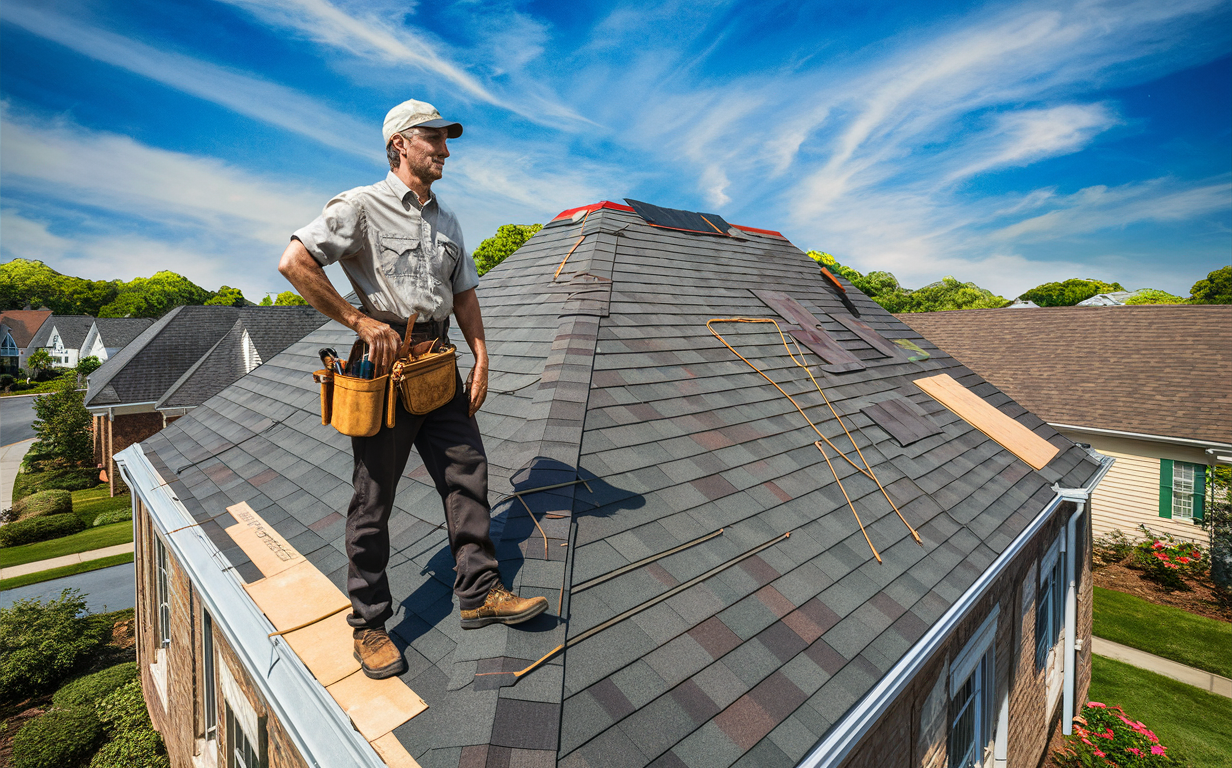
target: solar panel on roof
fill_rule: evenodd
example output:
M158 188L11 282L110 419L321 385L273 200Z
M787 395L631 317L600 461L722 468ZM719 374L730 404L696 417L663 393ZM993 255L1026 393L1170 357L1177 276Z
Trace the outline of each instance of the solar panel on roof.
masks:
M718 214L694 212L676 209L665 208L626 198L626 202L648 223L654 226L684 231L716 235L728 236L728 231L732 227Z

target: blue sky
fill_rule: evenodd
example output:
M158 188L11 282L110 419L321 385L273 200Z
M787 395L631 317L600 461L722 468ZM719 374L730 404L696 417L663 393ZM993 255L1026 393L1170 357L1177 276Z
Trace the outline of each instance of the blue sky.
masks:
M951 274L1011 296L1046 280L1091 277L1186 294L1195 280L1232 261L1232 5L1225 0L995 3L599 3L222 0L218 2L127 0L5 0L0 9L0 257L38 258L65 273L109 280L174 269L210 289L229 283L252 299L287 288L275 265L291 231L312 219L334 193L384 177L381 118L406 97L430 101L466 127L435 190L460 217L471 248L503 223L545 222L564 208L629 196L666 206L719 212L731 222L781 231L800 247L826 250L859 270L888 269L913 288Z

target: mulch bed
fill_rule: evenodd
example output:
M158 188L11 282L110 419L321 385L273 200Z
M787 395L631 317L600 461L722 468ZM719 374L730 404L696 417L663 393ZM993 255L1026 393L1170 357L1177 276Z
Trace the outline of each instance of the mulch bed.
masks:
M1120 562L1107 565L1096 565L1093 577L1093 585L1133 595L1156 604L1178 608L1200 616L1232 623L1232 596L1220 592L1208 578L1184 580L1189 587L1190 591L1169 591L1157 583L1144 577L1143 572L1129 567L1130 557Z

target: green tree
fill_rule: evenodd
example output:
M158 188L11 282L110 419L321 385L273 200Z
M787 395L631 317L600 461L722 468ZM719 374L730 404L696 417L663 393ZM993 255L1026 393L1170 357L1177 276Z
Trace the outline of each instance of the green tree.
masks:
M9 608L0 608L0 699L7 703L15 703L29 696L51 690L102 642L104 635L109 628L87 616L85 597L75 590L64 590L58 598L49 599L45 604L39 599L18 600Z
M76 390L75 376L67 376L62 379L62 383L57 391L34 398L35 419L32 426L37 438L29 450L30 462L50 462L64 466L84 466L92 460L93 453L91 416L83 404L83 393Z
M1098 294L1126 290L1123 286L1117 282L1109 283L1092 279L1079 279L1075 278L1060 282L1044 283L1027 291L1018 298L1031 301L1042 307L1073 306Z
M53 366L53 360L50 354L46 348L39 348L32 352L28 357L26 362L30 369L37 376L39 372L47 370Z
M276 299L273 303L274 306L304 306L309 305L307 301L297 294L291 291L284 291L278 295Z
M1004 298L971 282L963 283L951 276L947 276L940 281L916 290L892 294L890 301L883 305L891 312L926 312L984 308L999 308L1011 303Z
M91 355L80 359L75 369L76 373L81 377L86 377L102 366L102 361L96 356Z
M114 299L121 281L95 281L63 275L39 261L16 258L0 266L0 310L20 309L28 305L35 308L46 306L58 314L79 314L96 315L101 307Z
M1232 304L1232 266L1225 266L1217 270L1210 272L1206 278L1198 280L1191 289L1190 303L1199 304Z
M242 307L247 305L247 302L243 296L241 290L224 285L220 287L219 291L204 302L205 306L225 306Z
M1180 304L1186 303L1185 299L1158 289L1143 289L1138 291L1124 301L1124 305L1147 305Z
M267 307L269 306L273 306L273 300L269 294L267 293L263 299L259 302L259 306Z
M541 224L526 225L508 224L499 227L495 235L482 241L472 254L480 276L491 270L515 252L535 234L543 228Z
M99 310L98 317L159 317L175 307L185 305L203 305L213 294L178 274L164 270L156 273L149 278L138 278L123 284L115 299Z

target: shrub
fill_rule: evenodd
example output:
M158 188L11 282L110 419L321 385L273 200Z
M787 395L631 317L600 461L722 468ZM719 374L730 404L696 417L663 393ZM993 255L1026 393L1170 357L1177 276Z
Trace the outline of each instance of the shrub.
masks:
M143 697L139 680L134 680L112 692L97 707L98 715L113 738L99 750L90 763L90 768L129 768L136 765L145 768L168 768L169 762L161 737L152 727Z
M1141 529L1148 537L1134 547L1134 565L1145 572L1146 577L1158 583L1167 589L1187 591L1191 588L1185 582L1185 577L1193 578L1204 574L1206 561L1200 546L1196 544L1177 540L1170 534L1165 534L1162 538L1153 536L1147 527L1142 524Z
M10 374L0 374L0 389L6 389L16 383L16 378Z
M1130 720L1119 706L1110 707L1098 702L1089 702L1078 717L1074 718L1073 734L1065 738L1065 745L1053 753L1054 762L1065 768L1108 766L1112 768L1148 768L1180 765L1177 760L1167 754L1167 748L1159 743L1159 739L1143 723Z
M0 527L0 547L7 547L48 540L61 537L84 530L86 526L75 514L58 514L24 519Z
M22 498L40 491L50 489L59 489L73 491L92 488L99 484L99 470L95 468L64 468L60 469L49 469L42 471L20 471L14 481L13 498Z
M20 599L8 608L0 608L0 702L17 702L53 688L63 679L108 636L109 629L85 614L85 599L77 590L64 590L58 599L49 599L45 605L40 599Z
M76 708L72 709L53 709L26 724L14 737L12 745L13 768L70 768L84 762L96 748L103 734L102 725L98 716L92 708Z
M132 511L130 507L124 509L114 510L100 514L95 519L91 525L95 527L120 522L127 521L132 519Z
M137 662L125 662L104 669L98 672L78 678L64 685L53 694L53 702L56 707L64 709L79 707L93 708L100 702L121 687L138 678Z
M13 504L13 509L20 518L26 518L69 513L73 512L72 495L70 491L59 489L49 489L51 490L40 491L20 499Z
M1134 542L1120 530L1115 530L1096 538L1092 545L1092 551L1097 565L1108 565L1121 562L1131 555L1134 550Z

